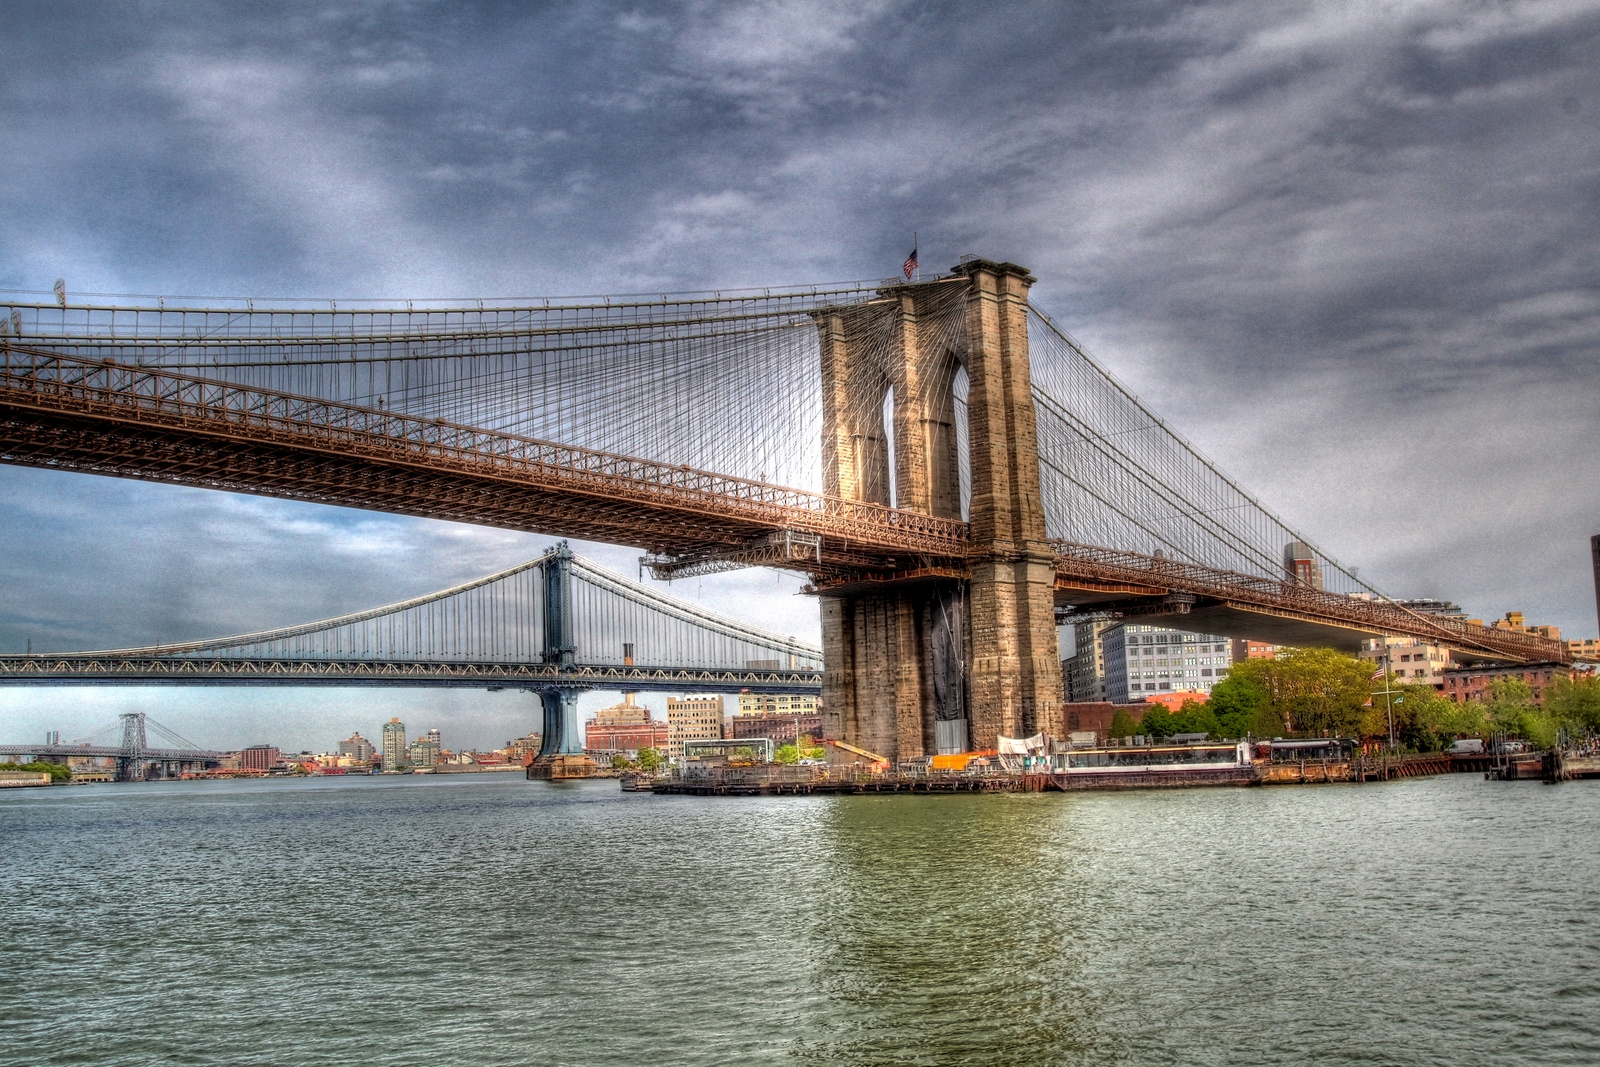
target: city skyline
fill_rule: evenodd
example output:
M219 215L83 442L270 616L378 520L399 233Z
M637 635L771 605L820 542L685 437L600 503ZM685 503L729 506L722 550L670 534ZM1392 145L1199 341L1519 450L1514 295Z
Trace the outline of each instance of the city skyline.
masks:
M1588 550L1600 477L1586 452L1600 398L1592 371L1600 308L1593 281L1596 72L1583 59L1596 16L1537 4L1503 15L1453 6L1328 14L1294 6L1035 11L1037 48L1017 46L999 14L971 10L939 21L895 5L796 9L759 49L749 24L713 8L669 26L600 5L562 19L464 10L458 21L332 12L310 36L275 23L170 14L162 25L107 7L90 35L64 12L29 8L8 25L13 70L0 122L19 164L1 179L0 285L46 295L58 276L70 292L413 297L644 291L894 275L915 229L924 266L940 270L968 251L1023 262L1040 277L1036 299L1154 408L1274 509L1392 596L1449 598L1484 619L1517 609L1576 638L1597 633ZM107 647L205 637L355 610L450 584L538 554L552 539L212 492L0 467L1 643L14 649ZM289 744L361 727L390 708L488 743L524 732L539 720L526 694L153 690L0 692L7 730L90 729L127 710L148 710L200 741L272 721ZM816 609L795 578L756 570L677 584L674 593L811 640ZM638 551L583 545L581 552L630 573ZM518 71L486 94L470 71ZM686 85L705 106L675 106ZM581 714L616 699L590 693Z

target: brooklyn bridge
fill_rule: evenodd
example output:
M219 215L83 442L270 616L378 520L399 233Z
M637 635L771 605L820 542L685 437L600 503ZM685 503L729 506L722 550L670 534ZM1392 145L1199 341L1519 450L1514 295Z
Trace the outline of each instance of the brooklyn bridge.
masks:
M1373 588L1288 526L1156 416L1030 301L1031 275L1012 264L970 258L936 279L583 300L289 304L272 301L11 303L0 326L0 462L214 488L635 546L660 580L759 565L806 574L821 611L820 678L814 651L610 577L562 548L471 587L308 627L176 648L0 656L0 681L474 684L541 691L550 750L576 744L571 695L582 688L821 687L828 736L899 760L1062 727L1058 624L1087 617L1136 618L1279 644L1357 648L1367 637L1410 636L1446 647L1461 661L1564 661L1560 643L1411 611Z

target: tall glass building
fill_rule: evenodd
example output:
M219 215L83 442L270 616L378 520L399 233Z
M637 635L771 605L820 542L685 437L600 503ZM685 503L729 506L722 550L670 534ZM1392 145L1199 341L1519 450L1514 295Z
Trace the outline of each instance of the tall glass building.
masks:
M1214 683L1225 676L1232 662L1231 643L1226 637L1143 625L1121 624L1110 628L1101 636L1104 658L1106 700L1116 703L1136 701L1149 694L1179 691L1209 692Z

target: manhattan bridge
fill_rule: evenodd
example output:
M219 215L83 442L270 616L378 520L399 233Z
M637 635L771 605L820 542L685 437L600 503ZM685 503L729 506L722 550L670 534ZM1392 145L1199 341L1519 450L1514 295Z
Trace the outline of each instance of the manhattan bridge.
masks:
M825 735L899 760L1062 727L1058 624L1086 618L1135 618L1278 644L1358 648L1368 638L1406 635L1446 647L1462 662L1565 661L1561 643L1412 611L1380 593L1288 526L1170 428L1030 302L1031 274L1014 264L967 258L947 275L916 283L878 282L587 300L290 304L276 301L134 302L10 302L0 323L0 462L244 492L633 546L658 580L759 565L805 574L822 610L822 649L752 629L607 573L560 547L515 569L414 601L301 627L163 648L0 656L0 681L26 683L450 684L535 689L545 704L545 755L578 751L574 693L586 688L822 691Z

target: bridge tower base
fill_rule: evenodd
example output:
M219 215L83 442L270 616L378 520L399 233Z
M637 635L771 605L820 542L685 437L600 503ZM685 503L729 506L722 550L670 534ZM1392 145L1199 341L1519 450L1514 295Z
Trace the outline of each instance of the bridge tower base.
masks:
M552 688L538 691L544 711L540 751L528 766L526 775L529 779L554 780L592 777L598 768L581 744L577 716L577 700L580 690L569 688Z
M828 494L944 517L961 517L959 449L953 392L958 369L966 372L970 504L967 573L931 576L909 559L900 574L822 589L824 734L897 761L939 752L995 748L997 737L1062 733L1060 656L1054 614L1055 560L1045 528L1028 350L1027 311L1032 275L1014 264L971 259L957 268L958 278L888 289L879 300L819 313L824 403L823 449ZM892 428L882 413L892 395Z

